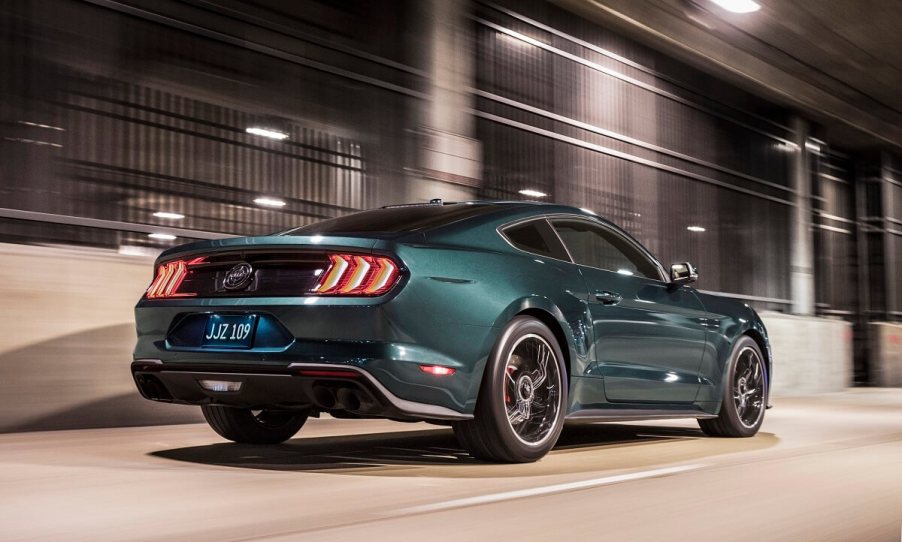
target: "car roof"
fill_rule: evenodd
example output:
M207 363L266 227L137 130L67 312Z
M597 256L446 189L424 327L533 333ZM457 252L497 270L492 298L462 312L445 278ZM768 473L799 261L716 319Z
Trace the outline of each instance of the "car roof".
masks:
M524 201L493 201L479 200L459 202L444 202L440 200L434 200L429 203L394 205L350 214L295 228L282 233L282 235L300 235L323 234L381 233L390 234L428 231L448 227L470 225L475 222L501 222L518 218L563 213L597 217L590 211L570 206L540 202Z
M574 215L597 220L615 226L611 221L588 209L562 204L533 201L514 201L477 200L470 202L462 202L454 204L479 205L492 205L495 211L485 216L483 222L495 222L499 225L516 220L548 215ZM466 225L472 222L468 220Z

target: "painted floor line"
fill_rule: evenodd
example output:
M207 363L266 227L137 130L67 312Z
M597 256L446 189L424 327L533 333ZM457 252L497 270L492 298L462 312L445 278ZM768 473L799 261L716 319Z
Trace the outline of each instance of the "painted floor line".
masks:
M423 513L485 504L529 497L560 493L597 487L642 479L666 476L699 469L705 466L701 464L692 464L617 475L568 483L497 493L453 500L418 506L404 509L401 513Z

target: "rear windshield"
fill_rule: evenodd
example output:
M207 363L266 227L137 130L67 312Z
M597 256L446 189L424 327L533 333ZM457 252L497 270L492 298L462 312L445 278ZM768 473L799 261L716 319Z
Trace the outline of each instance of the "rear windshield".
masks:
M465 219L485 214L497 210L497 206L486 204L450 204L446 205L418 205L379 209L360 212L303 226L286 232L282 235L300 235L375 232L383 232L392 233L425 230L441 226Z

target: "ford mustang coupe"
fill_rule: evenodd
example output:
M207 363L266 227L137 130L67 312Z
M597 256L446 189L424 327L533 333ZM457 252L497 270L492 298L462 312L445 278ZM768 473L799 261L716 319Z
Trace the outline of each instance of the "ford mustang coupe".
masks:
M505 463L540 460L554 445L566 420L593 421L695 417L706 435L745 438L759 431L767 404L772 357L764 324L748 305L697 291L688 285L698 277L691 263L674 263L667 272L645 248L620 228L590 212L567 206L522 202L433 203L429 204L403 205L355 213L272 235L199 242L168 250L157 260L155 277L136 308L138 340L131 369L140 394L150 400L201 406L208 424L223 438L242 443L275 444L293 437L310 416L371 417L450 424L461 445L477 458Z

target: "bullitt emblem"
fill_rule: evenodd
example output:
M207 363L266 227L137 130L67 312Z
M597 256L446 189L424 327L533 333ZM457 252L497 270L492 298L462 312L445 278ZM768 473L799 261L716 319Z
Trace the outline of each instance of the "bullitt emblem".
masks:
M254 268L248 263L243 262L233 267L226 274L223 283L224 288L227 290L238 290L247 287L253 276Z

